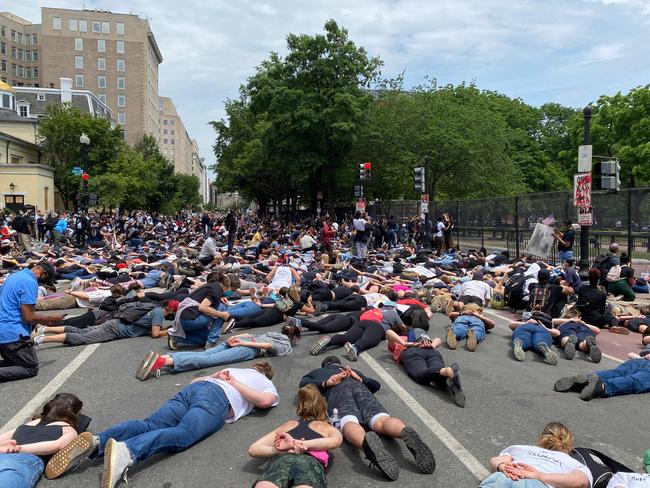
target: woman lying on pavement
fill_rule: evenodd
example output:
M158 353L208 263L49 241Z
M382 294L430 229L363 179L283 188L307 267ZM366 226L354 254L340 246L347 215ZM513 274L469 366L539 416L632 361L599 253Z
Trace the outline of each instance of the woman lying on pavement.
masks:
M136 371L136 378L142 381L147 380L152 373L158 377L163 369L169 368L176 372L204 369L209 367L245 361L264 356L282 356L290 354L300 338L300 329L294 325L284 325L279 333L272 331L257 335L243 334L231 337L217 346L207 350L198 352L179 352L162 355L151 351L143 360Z
M221 429L225 423L232 423L249 414L254 408L267 409L278 405L278 393L272 381L273 371L268 363L256 363L252 368L246 369L231 368L220 371L211 375L197 378L145 419L121 422L96 435L86 432L82 433L54 456L47 465L53 467L53 477L57 477L78 465L85 458L105 458L101 484L101 488L113 488L121 479L125 479L129 468L159 453L171 453L182 452Z
M489 464L492 474L482 481L478 488L545 488L550 486L566 488L590 488L593 481L592 475L588 468L569 455L573 448L573 435L562 423L552 422L547 425L539 437L536 446L528 445L513 445L503 450L499 456L490 459Z
M388 342L388 348L396 362L403 365L408 375L418 383L437 387L449 392L454 402L461 407L465 407L465 396L461 386L460 371L458 364L454 362L447 368L441 354L438 349L442 342L440 338L431 339L423 332L417 332L413 329L409 329L406 335L400 335L391 329L386 332L386 338Z
M339 347L343 346L346 350L345 356L351 361L356 361L360 353L377 345L385 338L385 334L388 329L394 326L402 326L404 325L395 308L396 304L390 301L384 301L382 308L372 309L368 310L361 315L359 321L353 324L349 330L344 333L331 336L324 336L320 338L310 346L310 354L317 355L329 346Z
M82 403L76 396L66 393L60 393L44 405L41 413L32 420L13 430L0 434L0 485L4 488L30 488L36 486L44 471L45 465L51 456L55 454L71 442L77 435L76 427L79 419ZM49 468L45 473L48 478L51 474Z
M601 330L597 327L586 323L580 320L580 311L575 307L573 307L566 312L562 318L557 319L553 319L553 326L557 328L550 330L558 347L563 349L566 359L570 360L574 359L577 350L589 355L592 362L597 363L602 359L602 353L596 342L596 337Z
M552 365L556 365L558 361L558 355L551 349L553 340L550 328L552 327L552 319L550 315L539 311L533 311L530 319L523 322L513 321L508 324L513 331L512 336L512 348L514 357L519 361L524 361L526 357L525 351L530 350L536 352L544 357L544 362Z
M274 458L266 464L263 473L254 484L254 488L278 488L282 487L327 488L326 472L329 462L329 451L338 448L342 443L343 439L339 430L330 424L327 417L327 402L316 387L308 385L298 390L296 406L297 421L291 419L253 443L247 451L250 456L256 458Z
M296 325L300 328L304 328L310 331L315 331L322 334L329 334L347 331L357 322L364 311L360 310L346 313L331 314L317 321L315 321L304 318L289 317L288 319L289 323Z

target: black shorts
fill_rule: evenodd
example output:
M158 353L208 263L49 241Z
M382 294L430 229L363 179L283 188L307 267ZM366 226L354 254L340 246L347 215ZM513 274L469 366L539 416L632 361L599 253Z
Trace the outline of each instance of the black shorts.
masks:
M594 333L586 326L582 324L577 322L572 321L563 324L558 327L559 332L560 330L560 335L557 339L559 345L563 339L563 338L571 336L576 336L579 342L586 340L589 336L594 336Z
M345 378L341 384L329 390L327 395L328 405L328 412L331 416L334 408L337 408L339 417L342 419L346 416L355 416L359 423L369 427L372 419L379 414L385 414L386 410L379 402L365 385L351 378Z
M483 301L479 298L474 296L466 295L465 296L461 296L458 301L459 301L464 304L475 304L479 306L479 307L483 307L484 305Z
M628 329L634 332L639 332L639 326L642 325L650 325L650 318L642 318L638 317L640 318L635 318L628 320L626 325Z
M214 259L213 257L205 257L203 258L198 258L198 260L201 264L201 265L205 266L211 263Z
M276 456L270 461L267 464L262 475L255 482L253 486L262 481L266 481L274 484L280 488L289 488L297 486L304 485L316 488L327 488L327 484L324 467L317 459L308 454L283 454Z

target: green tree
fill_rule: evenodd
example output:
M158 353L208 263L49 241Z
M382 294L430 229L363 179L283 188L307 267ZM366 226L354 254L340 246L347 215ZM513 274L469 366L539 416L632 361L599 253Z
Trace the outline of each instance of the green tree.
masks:
M72 176L72 167L77 166L84 167L79 139L82 133L86 133L90 140L88 164L84 169L90 173L91 179L105 172L122 146L119 129L112 129L108 120L80 112L77 108L69 104L54 104L47 107L44 118L39 121L38 128L38 138L49 163L55 170L55 184L66 207L69 208L79 189L81 180L79 176Z

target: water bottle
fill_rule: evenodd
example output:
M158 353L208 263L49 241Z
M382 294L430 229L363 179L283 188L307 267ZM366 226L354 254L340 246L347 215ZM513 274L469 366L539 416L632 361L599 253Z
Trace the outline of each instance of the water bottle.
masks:
M337 408L334 408L330 420L332 424L335 428L340 430L341 426L341 420L339 417Z

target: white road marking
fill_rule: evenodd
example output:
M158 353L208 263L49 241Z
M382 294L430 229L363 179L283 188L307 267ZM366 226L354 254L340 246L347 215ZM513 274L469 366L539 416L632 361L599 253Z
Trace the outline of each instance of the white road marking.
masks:
M423 407L383 368L367 353L359 356L371 368L380 376L385 384L394 391L397 396L415 413L429 430L456 456L477 479L482 480L490 474L488 470L448 431Z
M41 406L47 400L60 388L62 384L70 378L74 373L101 344L93 344L85 347L82 352L71 361L38 393L12 418L6 424L0 428L0 432L5 432L16 428L33 415Z
M507 318L492 310L484 309L485 314L494 318L502 320L506 322L507 325L512 319ZM607 354L603 353L603 357L620 364L621 363L625 362L625 361ZM509 326L505 325L505 329L509 330ZM616 342L615 344L619 345Z

